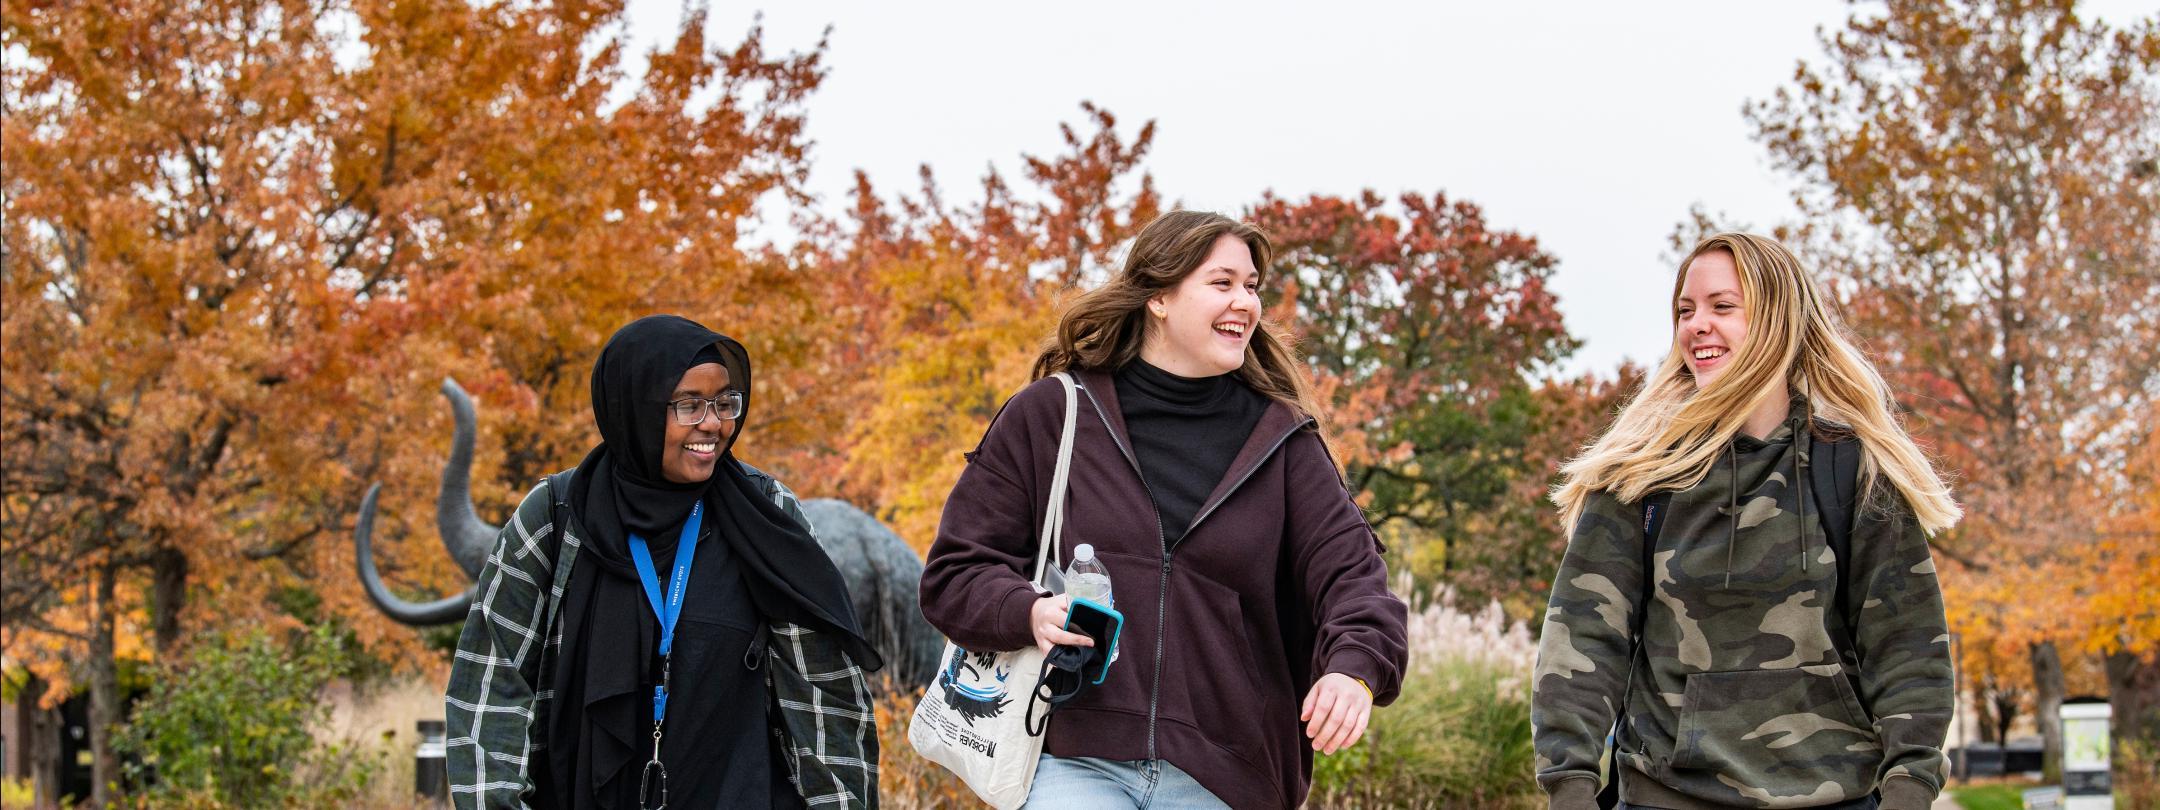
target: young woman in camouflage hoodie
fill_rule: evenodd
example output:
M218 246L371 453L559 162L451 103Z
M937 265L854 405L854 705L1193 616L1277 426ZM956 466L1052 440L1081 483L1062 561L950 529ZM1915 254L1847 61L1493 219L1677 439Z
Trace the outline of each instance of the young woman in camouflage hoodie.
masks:
M1961 514L1943 482L1894 417L1887 385L1842 331L1827 295L1780 244L1751 234L1721 234L1702 241L1682 265L1672 301L1673 348L1605 435L1563 469L1566 480L1555 494L1572 536L1552 592L1539 653L1532 710L1539 779L1555 808L1594 808L1610 730L1621 805L1660 808L1736 807L1927 808L1943 784L1942 745L1952 710L1951 664L1940 592L1925 537L1953 525ZM1841 440L1855 442L1861 457L1847 560L1828 542L1810 468L1810 447ZM1651 533L1645 507L1659 491L1671 498Z

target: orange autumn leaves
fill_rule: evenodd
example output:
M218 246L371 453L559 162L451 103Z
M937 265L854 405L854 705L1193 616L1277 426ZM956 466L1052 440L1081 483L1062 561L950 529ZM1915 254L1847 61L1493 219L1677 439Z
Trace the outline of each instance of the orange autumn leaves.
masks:
M1367 502L1381 523L1400 519L1415 541L1444 546L1469 538L1472 516L1494 506L1511 484L1527 477L1543 484L1545 469L1524 460L1539 407L1531 382L1573 347L1544 283L1555 263L1526 235L1487 227L1475 204L1410 194L1392 203L1370 192L1353 199L1318 196L1294 202L1269 196L1240 213L1274 233L1278 252L1262 292L1270 317L1298 332L1320 388L1335 409L1329 425L1356 489L1387 475ZM828 421L848 428L834 489L877 512L918 548L928 546L946 493L999 405L1026 382L1027 369L1064 300L1115 270L1116 247L1161 210L1150 179L1136 170L1154 131L1143 125L1127 143L1108 112L1083 104L1095 131L1065 129L1066 153L1052 158L1026 156L1028 187L1015 192L995 171L982 179L976 201L955 204L926 173L919 191L888 204L860 178L847 222L834 225L811 268L845 268L834 311L867 316L836 320L841 351L864 373L828 381L820 408L848 407ZM1541 544L1550 528L1521 526L1523 536L1484 537L1501 545ZM797 477L817 488L821 477Z
M944 495L1062 304L1116 266L1120 245L1174 205L1145 172L1154 124L1085 105L1052 152L950 190L929 174L897 194L862 180L839 201L809 201L808 105L824 78L823 47L773 54L754 29L739 42L711 42L701 15L633 82L624 76L619 3L475 6L456 2L105 3L98 8L6 0L5 645L9 657L64 676L88 628L85 568L120 570L121 634L146 650L162 615L187 632L228 621L291 621L297 590L374 648L404 662L426 660L412 634L386 623L359 596L346 539L361 488L388 481L381 558L393 587L435 596L461 585L430 526L448 422L433 390L455 375L481 403L481 513L499 518L539 476L574 463L592 441L585 375L611 329L640 314L679 311L744 340L758 362L758 401L742 454L810 495L843 497L872 510L920 549L933 534ZM1995 572L1954 582L1957 609L2022 610L2015 595L2062 582L2095 583L2075 597L2094 644L2151 643L2155 484L2148 448L2080 407L2132 404L2160 305L2095 280L2150 274L2151 177L2123 190L2107 143L2151 144L2149 131L2108 139L2077 126L2130 126L2150 101L2106 91L2107 72L2037 90L2043 104L1976 69L1940 77L1976 131L2043 134L2040 168L1988 164L1977 150L1994 142L1929 139L1931 118L1896 105L1862 111L1836 107L1835 78L1810 76L1789 107L1757 107L1758 137L1821 197L1817 220L1879 226L1870 240L1826 228L1810 258L1855 283L1848 303L1907 404L1916 427L1967 481L1971 527L1944 547ZM1340 460L1399 563L1523 613L1540 608L1561 540L1540 497L1556 462L1600 428L1629 385L1593 379L1549 381L1574 344L1548 285L1556 264L1531 235L1487 223L1475 203L1433 192L1263 197L1233 212L1274 233L1281 258L1267 283L1270 314L1298 332L1325 395ZM1972 215L1988 196L1966 180L2062 180L2055 204L2010 229ZM784 248L747 238L761 200L784 200L801 239ZM2125 56L2052 25L2029 28L2150 74L2154 37L2131 38ZM2056 109L2041 91L2105 100L2087 117L2041 118ZM1901 5L1885 30L1945 24L1934 11ZM153 584L176 554L181 598L162 603ZM2004 639L2059 627L2005 612ZM2014 530L2026 505L2053 515L2046 532ZM1886 114L1859 133L1829 126L1843 115ZM2001 246L2053 227L2005 266ZM1985 271L2009 267L2031 280L1996 287Z
M2060 0L1974 0L1956 3L1893 2L1856 11L1844 29L1823 36L1826 64L1801 65L1791 85L1746 112L1775 162L1798 179L1810 256L1845 283L1849 321L1875 353L1913 428L1951 470L1967 519L1937 542L1954 630L1965 636L1968 666L1982 672L2010 661L2009 681L2031 683L2022 663L2029 645L2052 643L2087 654L2129 651L2151 663L2160 639L2160 594L2151 573L2160 544L2149 506L2155 493L2150 440L2160 376L2160 150L2160 19L2149 17L2113 27Z
M738 223L762 195L795 190L804 172L801 101L822 81L821 52L769 55L756 32L734 47L710 47L697 15L625 102L608 101L620 79L620 44L581 55L579 43L605 39L617 6L477 7L462 3L230 3L57 5L7 2L7 60L5 339L4 629L7 657L60 680L112 662L85 659L92 572L115 571L120 634L155 626L161 650L220 623L340 620L393 660L416 660L417 638L374 617L352 582L347 530L362 486L389 479L385 560L393 584L416 591L451 591L460 576L426 528L447 427L433 384L454 374L484 403L480 505L498 515L534 480L590 444L584 381L591 354L614 326L652 310L682 310L752 335L783 335L810 307L761 306L795 299L782 258L737 248Z
M6 654L63 684L91 662L90 571L113 571L120 658L183 646L198 630L230 623L338 621L392 660L424 663L416 636L377 617L352 583L348 522L368 481L387 482L379 558L392 586L415 596L449 593L462 583L431 531L432 497L449 430L434 383L454 375L482 406L474 493L483 516L501 516L537 477L575 462L592 440L585 399L588 363L612 328L649 311L681 311L742 339L757 359L759 396L744 458L779 472L808 496L841 496L869 508L923 547L966 451L1024 375L1061 302L1113 270L1122 244L1167 206L1143 168L1155 131L1085 103L1056 154L1024 156L1015 180L993 173L954 196L927 174L910 194L884 195L864 180L836 213L806 200L805 101L823 79L822 52L770 54L756 30L736 45L706 42L701 15L625 90L614 4L516 7L366 2L246 4L200 1L178 14L163 6L71 7L9 2L7 37L30 57L7 64L6 481ZM1553 263L1524 235L1487 229L1474 205L1411 194L1392 206L1369 194L1357 199L1262 200L1246 213L1283 230L1300 258L1272 280L1269 304L1308 340L1326 390L1343 411L1341 449L1352 469L1415 466L1444 447L1417 435L1378 435L1393 413L1422 406L1405 389L1448 384L1522 412L1525 370L1543 369L1571 347L1543 284ZM1439 365L1469 333L1520 328L1523 359L1472 368ZM801 240L785 249L744 239L760 198L792 201ZM1380 323L1374 289L1420 291L1419 317L1452 321L1430 334L1411 317ZM1503 446L1486 489L1496 493L1528 467Z

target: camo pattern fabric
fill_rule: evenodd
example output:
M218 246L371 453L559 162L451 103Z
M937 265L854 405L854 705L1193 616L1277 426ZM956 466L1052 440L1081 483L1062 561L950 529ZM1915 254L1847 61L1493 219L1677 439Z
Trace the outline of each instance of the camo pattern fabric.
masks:
M1926 539L1888 483L1860 508L1852 533L1845 615L1834 610L1840 565L1819 524L1796 435L1797 416L1763 441L1742 435L1699 485L1674 495L1652 556L1653 595L1644 631L1643 657L1629 686L1632 614L1643 591L1643 509L1601 492L1586 507L1554 583L1534 676L1533 721L1538 779L1560 807L1591 801L1613 719L1624 705L1614 762L1631 770L1622 777L1623 798L1668 808L1685 799L1703 806L1786 808L1832 805L1881 791L1886 804L1933 798L1943 784L1943 743L1953 701L1949 647L1941 597ZM1843 664L1826 622L1852 616L1854 665Z

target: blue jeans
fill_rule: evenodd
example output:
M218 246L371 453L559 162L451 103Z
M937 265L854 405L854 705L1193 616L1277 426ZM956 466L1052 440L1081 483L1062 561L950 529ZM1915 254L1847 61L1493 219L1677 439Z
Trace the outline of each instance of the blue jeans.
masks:
M1025 806L1030 810L1091 810L1128 807L1138 810L1198 808L1225 808L1229 807L1180 769L1165 760L1121 761L1087 757L1065 758L1042 754Z

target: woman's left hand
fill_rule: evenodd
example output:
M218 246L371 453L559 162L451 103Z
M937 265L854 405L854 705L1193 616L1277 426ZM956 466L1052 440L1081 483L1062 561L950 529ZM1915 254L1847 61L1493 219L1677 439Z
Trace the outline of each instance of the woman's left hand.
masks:
M1373 697L1370 691L1356 679L1340 673L1328 673L1318 680L1305 698L1300 719L1306 722L1306 734L1311 739L1314 750L1323 754L1331 754L1357 744L1367 728L1373 706Z

